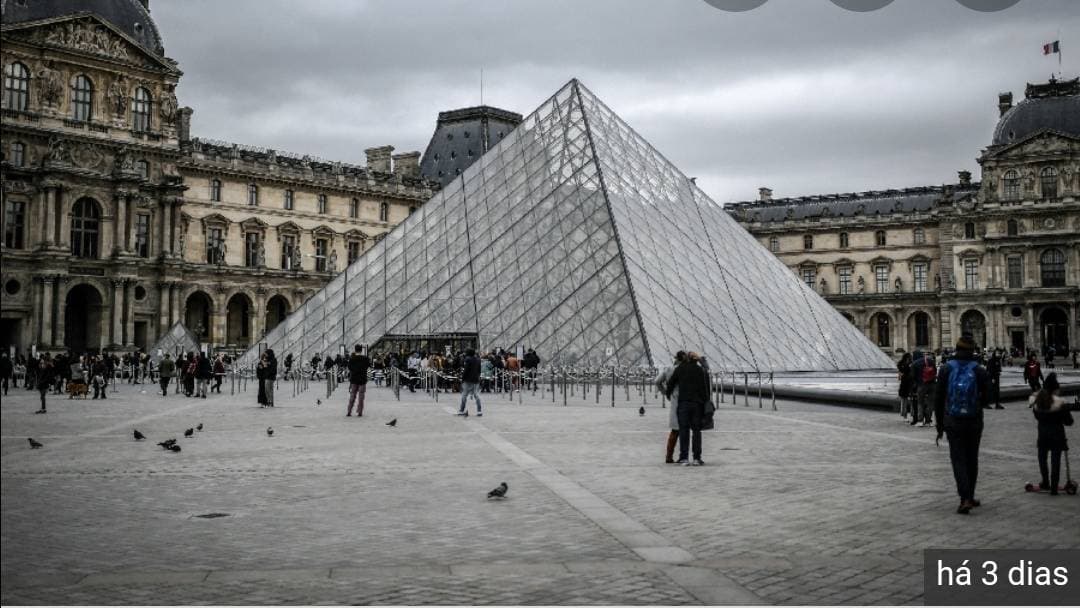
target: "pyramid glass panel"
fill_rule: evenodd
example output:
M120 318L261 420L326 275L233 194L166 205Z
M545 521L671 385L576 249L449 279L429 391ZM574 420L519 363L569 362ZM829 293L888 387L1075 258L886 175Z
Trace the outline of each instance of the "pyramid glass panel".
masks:
M264 341L278 352L309 358L316 352L337 351L342 343L374 343L387 334L476 333L481 349L533 347L550 363L590 365L662 365L678 350L694 350L708 355L715 369L726 371L840 370L891 367L891 360L744 230L730 216L578 81L566 84L472 166L354 262L349 269L267 335ZM244 360L252 363L258 350L250 350Z

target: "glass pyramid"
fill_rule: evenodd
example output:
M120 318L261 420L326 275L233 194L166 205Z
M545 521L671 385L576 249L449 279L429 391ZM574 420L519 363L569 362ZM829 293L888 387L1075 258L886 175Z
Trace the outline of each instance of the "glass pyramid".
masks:
M306 361L315 353L338 352L340 345L371 344L385 335L476 333L481 349L532 347L546 363L588 365L665 365L679 349L707 354L714 369L729 371L841 370L892 367L891 360L796 276L577 80L571 80L499 143L267 335L263 341L281 357L290 352ZM249 363L256 359L257 346L244 356Z
M156 342L148 352L148 356L155 365L163 359L165 354L171 354L174 359L181 353L200 352L200 344L197 338L183 323L178 321L162 336Z

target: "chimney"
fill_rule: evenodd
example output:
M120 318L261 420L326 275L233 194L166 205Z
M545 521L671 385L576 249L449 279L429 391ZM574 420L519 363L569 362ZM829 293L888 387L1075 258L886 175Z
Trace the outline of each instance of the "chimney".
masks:
M393 146L384 146L366 149L365 152L367 159L367 167L369 171L384 173L391 173L391 163Z
M1013 96L1011 92L1005 92L999 94L999 116L1003 116L1006 112L1012 108Z
M772 200L772 196L773 192L770 188L766 187L759 187L759 202L768 202Z
M193 113L193 109L185 106L179 109L179 117L177 121L177 132L178 138L181 144L185 144L190 143L191 119Z
M419 163L421 155L418 151L411 152L393 155L393 173L397 176L414 178L419 176Z
M971 186L971 179L972 175L970 171L962 170L958 172L959 182L961 186Z

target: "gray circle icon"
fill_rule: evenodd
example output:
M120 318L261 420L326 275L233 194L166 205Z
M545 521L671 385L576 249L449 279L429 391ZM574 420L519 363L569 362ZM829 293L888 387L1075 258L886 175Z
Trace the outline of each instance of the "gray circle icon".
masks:
M962 5L970 9L982 12L994 12L1004 10L1017 4L1020 0L956 0Z
M847 10L857 12L868 12L880 9L892 3L894 0L831 0L832 3Z
M751 10L762 6L768 0L705 0L709 5L722 10L732 12L742 12Z

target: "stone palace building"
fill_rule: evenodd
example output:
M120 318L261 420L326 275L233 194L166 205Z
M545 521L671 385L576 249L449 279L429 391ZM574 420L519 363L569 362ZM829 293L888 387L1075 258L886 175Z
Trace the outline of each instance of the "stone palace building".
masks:
M366 167L190 136L191 108L179 106L175 90L182 74L176 62L166 56L146 0L2 0L2 165L3 226L0 325L0 349L79 350L146 348L178 320L215 348L240 349L250 345L432 195L440 183L419 176L420 153L393 154L392 146L368 148Z
M1080 79L1027 85L1024 99L1014 105L1011 92L999 95L1000 117L989 144L978 157L983 179L976 183L962 170L958 184L773 200L770 189L761 188L758 200L727 205L730 213L811 287L819 292L888 354L951 347L962 332L971 332L980 346L1044 351L1052 345L1059 355L1077 347L1080 309Z

